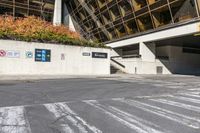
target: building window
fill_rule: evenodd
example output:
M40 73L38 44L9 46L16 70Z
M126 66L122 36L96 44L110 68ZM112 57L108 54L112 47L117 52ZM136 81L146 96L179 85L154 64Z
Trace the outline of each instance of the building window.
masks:
M3 15L10 15L14 17L22 17L29 16L31 15L40 17L47 21L52 21L53 19L54 8L54 4L55 0L48 1L42 0L0 0L0 14Z

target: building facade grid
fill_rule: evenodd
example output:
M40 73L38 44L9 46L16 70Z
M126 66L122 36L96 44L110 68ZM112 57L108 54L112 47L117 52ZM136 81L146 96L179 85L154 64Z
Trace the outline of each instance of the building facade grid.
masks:
M48 21L52 21L53 17L54 9L54 4L55 0L0 0L0 14L6 15L10 15L14 17L23 17L32 15L40 17Z
M74 21L78 23L82 30L90 35L90 37L101 42L105 42L121 38L139 33L142 33L147 31L156 29L177 23L185 22L190 21L199 17L199 0L67 0L65 2L72 17Z

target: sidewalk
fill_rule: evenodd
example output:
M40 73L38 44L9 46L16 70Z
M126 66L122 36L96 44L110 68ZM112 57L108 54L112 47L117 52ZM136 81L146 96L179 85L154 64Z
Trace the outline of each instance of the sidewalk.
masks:
M0 77L0 81L4 81L8 80L6 81L13 80L19 81L22 80L20 81L27 80L36 80L53 79L66 79L75 78L73 79L78 78L101 78L105 79L114 78L127 78L132 79L137 78L135 79L151 78L155 77L157 78L166 77L164 78L169 77L167 78L174 77L195 77L197 76L189 75L142 75L126 74L113 74L109 75L1 75Z
M26 80L37 80L52 79L63 79L78 78L91 78L106 77L112 77L116 75L1 75L0 77L0 81L13 80L20 80L18 81L23 80L21 81Z

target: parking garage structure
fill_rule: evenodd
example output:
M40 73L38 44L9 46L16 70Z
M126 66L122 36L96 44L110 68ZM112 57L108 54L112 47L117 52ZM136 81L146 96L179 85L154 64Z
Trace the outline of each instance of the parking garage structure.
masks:
M104 42L115 41L125 38L134 36L139 35L148 31L152 31L160 29L165 27L165 28L178 23L182 23L189 20L198 18L199 14L198 6L198 2L195 0L63 0L64 4L66 4L69 11L73 19L80 27L80 29L92 38L100 42Z
M0 0L0 13L13 15L15 17L23 17L27 15L33 15L38 16L48 21L52 22L56 25L63 24L67 26L72 30L79 32L85 39L97 42L105 43L108 46L112 48L111 66L112 66L126 73L137 74L174 74L178 73L183 74L200 74L200 65L199 61L200 51L199 43L200 23L200 17L199 13L200 9L200 0L25 0L21 1L15 0Z
M137 74L200 74L200 61L198 61L200 54L199 55L200 48L198 43L199 39L200 26L199 19L200 0L71 0L67 1L64 1L68 9L73 21L77 26L79 31L83 33L82 35L86 38L90 38L99 42L105 43L112 48L111 66L121 70L126 73Z

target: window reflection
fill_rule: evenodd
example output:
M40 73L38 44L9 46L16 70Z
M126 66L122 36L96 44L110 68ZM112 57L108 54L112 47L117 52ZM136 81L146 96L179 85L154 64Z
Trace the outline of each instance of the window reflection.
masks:
M120 38L130 35L138 34L141 32L145 32L149 30L155 30L158 28L168 26L172 24L190 20L198 17L196 7L200 8L200 0L197 0L197 6L195 4L195 0L82 0L78 1L70 0L64 0L73 18L81 27L85 29L85 32L95 37L100 36L99 42L100 41L104 42ZM91 19L86 19L93 15L99 16L99 19L95 20ZM85 11L85 9L90 9L90 12ZM88 22L94 26L90 28L91 25L88 25ZM80 1L84 3L86 4L81 4ZM100 23L101 25L96 24Z
M52 21L53 20L54 4L55 0L0 0L0 14L13 15L11 16L18 17L22 17L32 15L40 17L48 21Z

